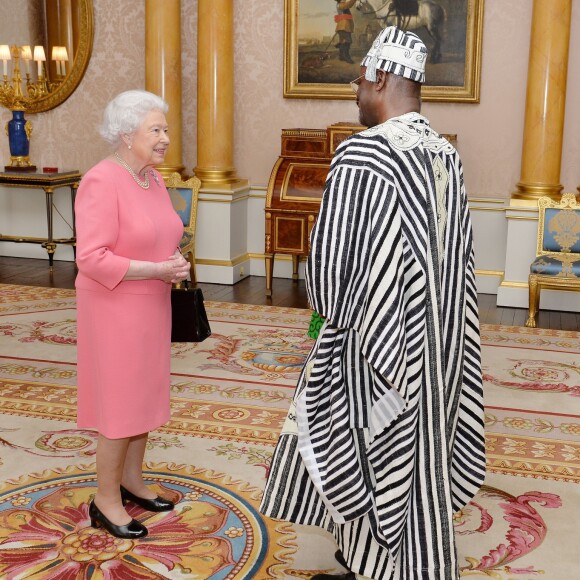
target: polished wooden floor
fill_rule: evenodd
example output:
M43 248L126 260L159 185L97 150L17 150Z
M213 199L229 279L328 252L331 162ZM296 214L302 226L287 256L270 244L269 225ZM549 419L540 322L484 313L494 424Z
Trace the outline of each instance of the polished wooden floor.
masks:
M265 296L265 277L247 277L234 285L227 285L200 283L206 300L302 308L308 307L304 281L296 283L286 279L273 279L273 297L269 298ZM37 259L4 257L0 256L0 283L66 288L74 288L74 281L76 273L74 263L63 261L55 261L53 273L49 272L47 260ZM523 326L527 316L527 310L519 308L506 308L496 306L496 296L489 294L479 294L480 319L482 323ZM574 313L555 311L541 311L538 320L538 327L543 328L580 331L580 313Z

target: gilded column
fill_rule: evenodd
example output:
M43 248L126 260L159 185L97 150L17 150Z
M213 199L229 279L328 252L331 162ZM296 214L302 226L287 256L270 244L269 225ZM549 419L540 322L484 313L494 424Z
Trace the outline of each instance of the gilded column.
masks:
M181 67L181 5L180 0L146 0L145 8L146 12L145 44L146 56L146 74L145 85L147 90L160 96L169 104L169 110L166 116L168 121L171 143L164 164L157 167L164 177L174 172L182 173L184 169L182 161L182 148Z
M197 166L194 171L202 182L202 187L208 186L227 189L245 183L237 177L233 161L234 82L234 63L233 40L234 35L233 16L233 0L198 0L198 60L197 83Z
M512 199L523 200L534 200L543 195L559 198L562 187L560 177L565 107L572 0L534 0L529 58L521 175L516 191L512 195Z

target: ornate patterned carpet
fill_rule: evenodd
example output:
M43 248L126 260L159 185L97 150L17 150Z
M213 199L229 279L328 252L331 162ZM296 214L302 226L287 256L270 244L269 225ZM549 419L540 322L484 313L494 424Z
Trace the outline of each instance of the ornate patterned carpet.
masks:
M174 344L172 355L172 421L151 435L147 457L147 477L159 492L180 502L173 513L153 514L134 508L134 516L146 523L151 533L144 541L120 541L90 527L87 504L95 490L95 433L75 428L75 314L74 291L0 285L0 579L137 579L170 578L207 580L308 578L319 571L339 572L333 539L320 530L266 520L256 511L276 439L285 416L300 367L312 343L306 336L310 312L305 310L207 302L213 337L200 344ZM456 518L462 577L518 580L574 578L578 574L575 514L580 506L580 337L577 333L484 325L482 331L489 471L485 487Z

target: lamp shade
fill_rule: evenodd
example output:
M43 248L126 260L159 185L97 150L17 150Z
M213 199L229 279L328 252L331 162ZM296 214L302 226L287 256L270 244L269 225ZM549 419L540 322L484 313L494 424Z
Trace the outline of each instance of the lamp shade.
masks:
M11 56L10 49L9 45L0 45L0 60L11 60Z
M53 46L52 51L52 60L57 61L68 61L68 56L66 47L62 46Z
M34 47L34 60L37 61L46 61L46 58L43 46L38 45Z

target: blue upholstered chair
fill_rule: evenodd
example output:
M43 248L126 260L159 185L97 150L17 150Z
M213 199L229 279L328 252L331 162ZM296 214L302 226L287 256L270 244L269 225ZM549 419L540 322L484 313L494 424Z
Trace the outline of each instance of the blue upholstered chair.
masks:
M564 193L560 201L555 201L548 197L542 197L538 200L539 212L537 247L537 256L530 266L529 285L529 316L525 326L535 328L539 306L541 289L546 288L562 290L580 290L580 206L576 201L575 195L571 193Z
M197 214L198 196L201 183L197 177L193 177L185 181L183 181L179 173L174 173L164 179L167 187L174 207L181 218L184 226L184 231L182 239L180 243L180 250L190 264L191 276L192 283L196 283L195 262L195 239Z

